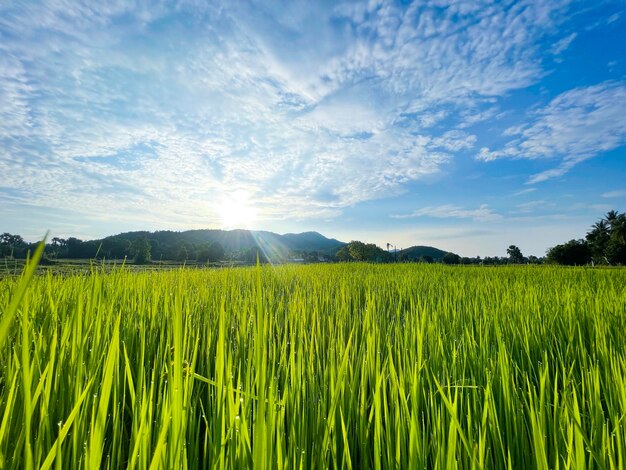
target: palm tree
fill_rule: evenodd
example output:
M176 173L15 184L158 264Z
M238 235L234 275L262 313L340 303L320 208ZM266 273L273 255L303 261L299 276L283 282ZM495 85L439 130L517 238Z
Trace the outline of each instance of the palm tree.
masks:
M594 224L591 229L586 235L586 239L591 249L594 261L610 264L626 264L626 214L622 214L614 210L610 210L605 217Z
M626 214L617 213L612 219L610 230L610 239L607 248L607 257L615 264L626 264Z
M601 219L593 225L591 231L586 234L586 239L591 249L593 260L596 262L610 264L606 256L606 251L610 238L610 233L609 224L606 219Z

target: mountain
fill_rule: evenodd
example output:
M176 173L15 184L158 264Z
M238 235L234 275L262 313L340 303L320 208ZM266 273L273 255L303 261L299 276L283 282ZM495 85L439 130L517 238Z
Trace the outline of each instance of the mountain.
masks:
M345 243L334 239L330 239L315 231L310 231L296 234L290 233L282 235L283 242L293 250L316 251L336 250L345 245Z
M91 259L95 258L118 259L137 257L138 247L143 246L149 256L154 260L196 260L204 262L214 260L237 260L253 264L258 256L263 260L274 262L283 262L297 257L309 261L317 261L320 256L331 259L335 258L340 249L348 244L313 231L298 233L279 234L267 231L203 229L182 231L137 231L121 233L96 240L83 241L72 237L65 239L54 238L46 249L52 259ZM434 261L440 261L447 252L437 248L428 246L414 246L403 250L395 256L377 247L384 255L384 260L418 261L424 257L430 257ZM357 255L354 259L367 259ZM25 254L27 249L16 252ZM147 248L145 240L150 244ZM359 242L351 242L357 246Z
M402 258L404 259L418 261L421 257L425 257L427 256L431 257L434 261L441 260L447 252L437 248L429 246L412 246L412 247L402 250Z
M259 248L262 255L274 261L284 260L294 256L299 257L305 253L316 252L321 255L332 257L345 243L337 240L328 238L317 232L291 233L283 235L267 231L202 229L178 232L172 231L162 231L150 232L142 231L122 233L90 242L100 246L100 251L103 256L110 258L116 258L123 257L128 251L128 245L135 240L145 238L150 242L152 259L195 259L199 257L198 253L206 251L211 245L219 244L226 254L240 254L247 251L255 251Z

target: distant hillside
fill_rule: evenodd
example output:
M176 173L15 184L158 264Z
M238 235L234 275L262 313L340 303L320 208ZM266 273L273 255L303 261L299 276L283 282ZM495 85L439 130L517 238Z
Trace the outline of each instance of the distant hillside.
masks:
M313 263L319 259L338 260L374 260L378 262L401 261L418 261L422 258L429 257L436 262L441 260L447 252L431 246L413 246L395 254L374 245L353 241L349 244L323 235L315 231L282 234L266 231L204 229L181 231L137 231L121 233L100 239L83 241L72 236L66 239L52 238L46 246L46 255L51 259L136 259L141 251L148 260L195 261L204 262L222 260L240 261L246 263L255 263L258 251L261 261L282 262L297 258ZM27 252L35 248L35 244L27 243L19 236L6 233L0 237L0 257L9 256L24 258Z
M127 248L128 243L138 239L146 238L151 246L152 259L194 259L199 251L208 250L212 244L219 244L225 253L240 253L260 248L263 255L274 261L282 260L305 253L316 252L320 255L332 257L345 243L334 239L330 239L316 232L307 232L296 234L291 233L283 235L267 231L233 230L207 230L171 231L161 231L153 232L139 231L122 233L91 242L97 244L101 244L101 254L110 258L118 258Z
M282 235L282 241L293 250L321 251L336 250L345 245L345 243L334 239L329 239L317 232L312 231L296 234L290 233Z
M434 261L441 260L447 252L437 248L429 246L412 246L412 247L402 250L402 259L413 260L418 261L422 257L430 256Z

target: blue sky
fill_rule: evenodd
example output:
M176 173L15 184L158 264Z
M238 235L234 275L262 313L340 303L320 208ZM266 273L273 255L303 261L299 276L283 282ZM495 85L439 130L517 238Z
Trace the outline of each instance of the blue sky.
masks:
M589 226L610 209L626 211L626 4L623 0L463 1L442 0L345 2L296 1L58 2L3 2L0 6L0 229L35 239L50 229L53 236L93 238L128 230L242 227L287 232L315 230L332 237L403 246L429 244L466 255L504 255L508 244L517 244L525 254L542 255L550 245L583 236Z

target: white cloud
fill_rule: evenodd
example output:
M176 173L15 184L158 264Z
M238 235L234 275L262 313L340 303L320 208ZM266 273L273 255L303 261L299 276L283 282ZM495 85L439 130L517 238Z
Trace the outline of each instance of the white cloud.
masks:
M219 197L245 189L264 218L337 216L343 207L402 192L408 183L436 174L458 154L475 147L477 136L458 130L439 130L443 120L459 118L459 129L495 117L494 99L535 82L542 74L537 43L555 26L554 13L562 11L568 1L523 1L509 7L493 2L416 2L406 8L384 1L330 7L318 2L299 3L283 8L260 2L253 6L191 2L172 6L167 2L68 2L51 0L35 4L21 2L4 4L0 9L0 173L3 188L21 193L32 205L69 209L93 218L168 220L169 225L215 225ZM485 205L473 211L452 207L453 216L480 219L496 216Z
M604 198L622 198L626 197L626 189L619 189L617 190L609 191L602 194L603 199Z
M445 133L439 137L435 138L432 142L435 147L440 147L452 152L456 152L469 149L473 147L477 139L475 135L472 135L462 131L451 130Z
M434 112L426 112L422 113L419 117L419 122L422 127L427 128L431 127L444 119L449 113L445 110L442 109Z
M490 120L499 117L499 109L496 107L490 107L483 111L469 110L461 113L462 120L457 127L462 129L470 127L478 123Z
M543 209L547 208L554 207L554 203L551 203L544 200L537 200L531 201L525 203L517 204L515 210L511 211L511 213L531 213L535 212L539 209Z
M417 98L413 107L427 105L431 102L451 102L471 98L472 94L487 96L496 96L531 84L542 72L534 56L536 49L532 40L541 37L545 30L553 25L553 13L563 8L568 2L520 2L507 9L491 2L445 2L416 2L404 11L387 2L372 2L368 5L343 6L337 10L339 15L349 19L359 34L346 56L334 61L328 75L334 81L343 82L351 79L361 71L369 71L384 82L386 87L397 93L409 93Z
M343 101L338 103L324 102L308 113L299 118L297 123L309 128L316 129L323 128L341 135L347 135L364 132L373 133L383 130L386 126L385 117L380 115L378 111L374 108L358 102L347 102Z
M485 204L476 209L467 209L454 205L427 206L407 214L395 214L390 217L400 219L404 219L422 217L447 218L472 219L476 221L488 221L501 219L501 215L497 214Z
M563 175L580 162L606 151L616 148L626 143L626 85L620 82L609 81L594 86L577 88L563 93L552 100L548 105L534 113L532 122L507 130L506 135L518 136L499 150L493 150L482 148L477 156L477 160L490 161L502 158L559 159L561 163L556 167L532 176L528 182L535 183Z
M576 32L564 37L560 40L555 43L552 48L552 53L555 55L560 55L569 48L572 43L578 35Z
M514 193L513 192L513 196L519 196L531 193L537 190L537 188L527 188Z
M606 21L606 24L611 24L619 20L621 16L621 12L620 12L612 14Z
M32 87L29 83L23 66L21 62L13 56L5 53L0 46L0 138L15 137L23 137L29 134L32 123L31 115L32 111L29 102L29 97L33 91Z

